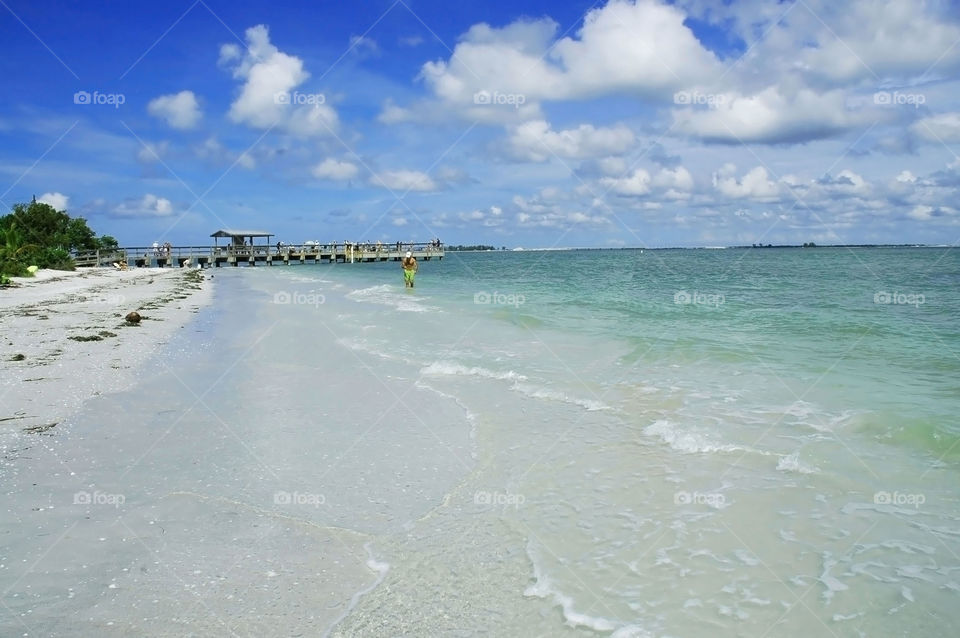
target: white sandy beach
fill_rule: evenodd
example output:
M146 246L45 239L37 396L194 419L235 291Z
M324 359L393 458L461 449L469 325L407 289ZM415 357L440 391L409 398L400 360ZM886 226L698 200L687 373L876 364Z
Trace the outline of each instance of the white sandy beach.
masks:
M14 278L19 287L0 289L0 367L0 435L5 453L12 434L36 432L52 427L77 411L91 397L128 388L135 382L135 369L148 363L159 347L188 322L194 312L211 301L212 285L207 277L185 269L143 269L123 271L108 269L86 269L73 272L42 270L33 278ZM144 318L139 325L128 325L124 318L128 312L137 310Z
M343 489L323 461L334 441L302 419L284 423L275 408L264 413L253 397L264 389L275 402L282 391L250 373L279 355L284 333L271 328L290 308L273 303L274 295L243 288L245 295L229 294L240 281L257 276L239 269L215 274L226 307L214 331L202 306L213 299L209 270L197 285L183 269L72 273L3 292L0 319L4 327L2 409L0 437L4 491L0 559L0 635L117 636L142 635L322 635L381 580L386 570L366 547L370 533L337 527L335 517L346 511L343 494L355 494L358 474L342 472ZM365 459L382 446L380 437L369 437L369 447L354 446L348 429L343 443ZM254 420L224 411L228 405L261 411L268 417ZM144 318L138 327L125 327L124 314L137 309ZM399 431L407 438L416 436L417 423L399 411L410 427ZM244 330L264 309L271 313L266 323ZM362 474L374 468L345 460ZM295 405L310 414L309 400L299 399ZM70 336L95 336L101 341L75 341ZM216 336L216 352L203 349ZM333 339L317 345L336 350ZM296 353L303 354L305 342L296 342Z

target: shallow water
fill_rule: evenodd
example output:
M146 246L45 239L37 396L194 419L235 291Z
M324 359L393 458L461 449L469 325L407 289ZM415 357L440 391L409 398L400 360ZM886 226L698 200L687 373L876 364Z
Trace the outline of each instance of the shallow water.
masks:
M134 391L101 398L3 472L8 513L0 579L10 617L0 622L3 633L198 635L650 635L935 635L960 622L959 498L960 260L952 251L929 249L765 249L464 254L422 264L415 290L404 291L396 263L215 270L217 304L180 335Z

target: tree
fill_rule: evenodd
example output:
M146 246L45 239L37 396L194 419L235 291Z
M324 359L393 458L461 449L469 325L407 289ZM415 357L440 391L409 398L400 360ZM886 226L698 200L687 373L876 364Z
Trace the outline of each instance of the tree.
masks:
M6 228L0 227L0 275L23 276L27 274L27 265L22 258L32 246L24 244L22 236L14 224Z
M114 237L107 235L103 235L97 240L98 246L96 247L100 250L115 250L119 248L118 241Z
M79 250L95 250L98 246L95 234L88 226L86 221L83 217L72 218L64 211L58 211L51 205L34 200L28 204L15 204L10 215L0 218L0 228L7 228L15 224L20 230L25 242L51 248L61 248L68 251Z
M68 221L66 229L66 240L68 250L96 250L98 245L95 233L88 227L85 218L73 218Z
M70 252L79 250L116 249L117 240L109 235L98 238L83 217L72 218L64 211L58 211L48 204L34 200L28 204L15 204L11 213L0 218L0 273L15 276L24 275L28 265L63 270L74 270L74 265Z

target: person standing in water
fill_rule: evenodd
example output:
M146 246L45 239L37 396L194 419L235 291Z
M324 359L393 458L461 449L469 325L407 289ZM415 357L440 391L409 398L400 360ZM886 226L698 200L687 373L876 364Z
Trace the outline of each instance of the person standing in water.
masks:
M412 252L408 251L401 263L404 275L405 287L410 288L414 288L414 278L418 268L418 264L416 260L412 255Z

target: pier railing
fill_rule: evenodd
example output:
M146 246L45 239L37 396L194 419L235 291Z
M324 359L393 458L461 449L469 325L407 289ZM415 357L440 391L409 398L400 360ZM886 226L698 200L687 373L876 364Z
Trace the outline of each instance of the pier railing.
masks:
M114 250L78 251L73 256L77 267L99 267L124 263L129 267L205 266L275 264L336 262L349 263L367 263L381 261L400 261L408 250L419 260L443 259L444 247L433 243L395 243L347 242L324 244L307 242L302 244L199 246L173 246L168 249L162 246L139 246L119 248Z

